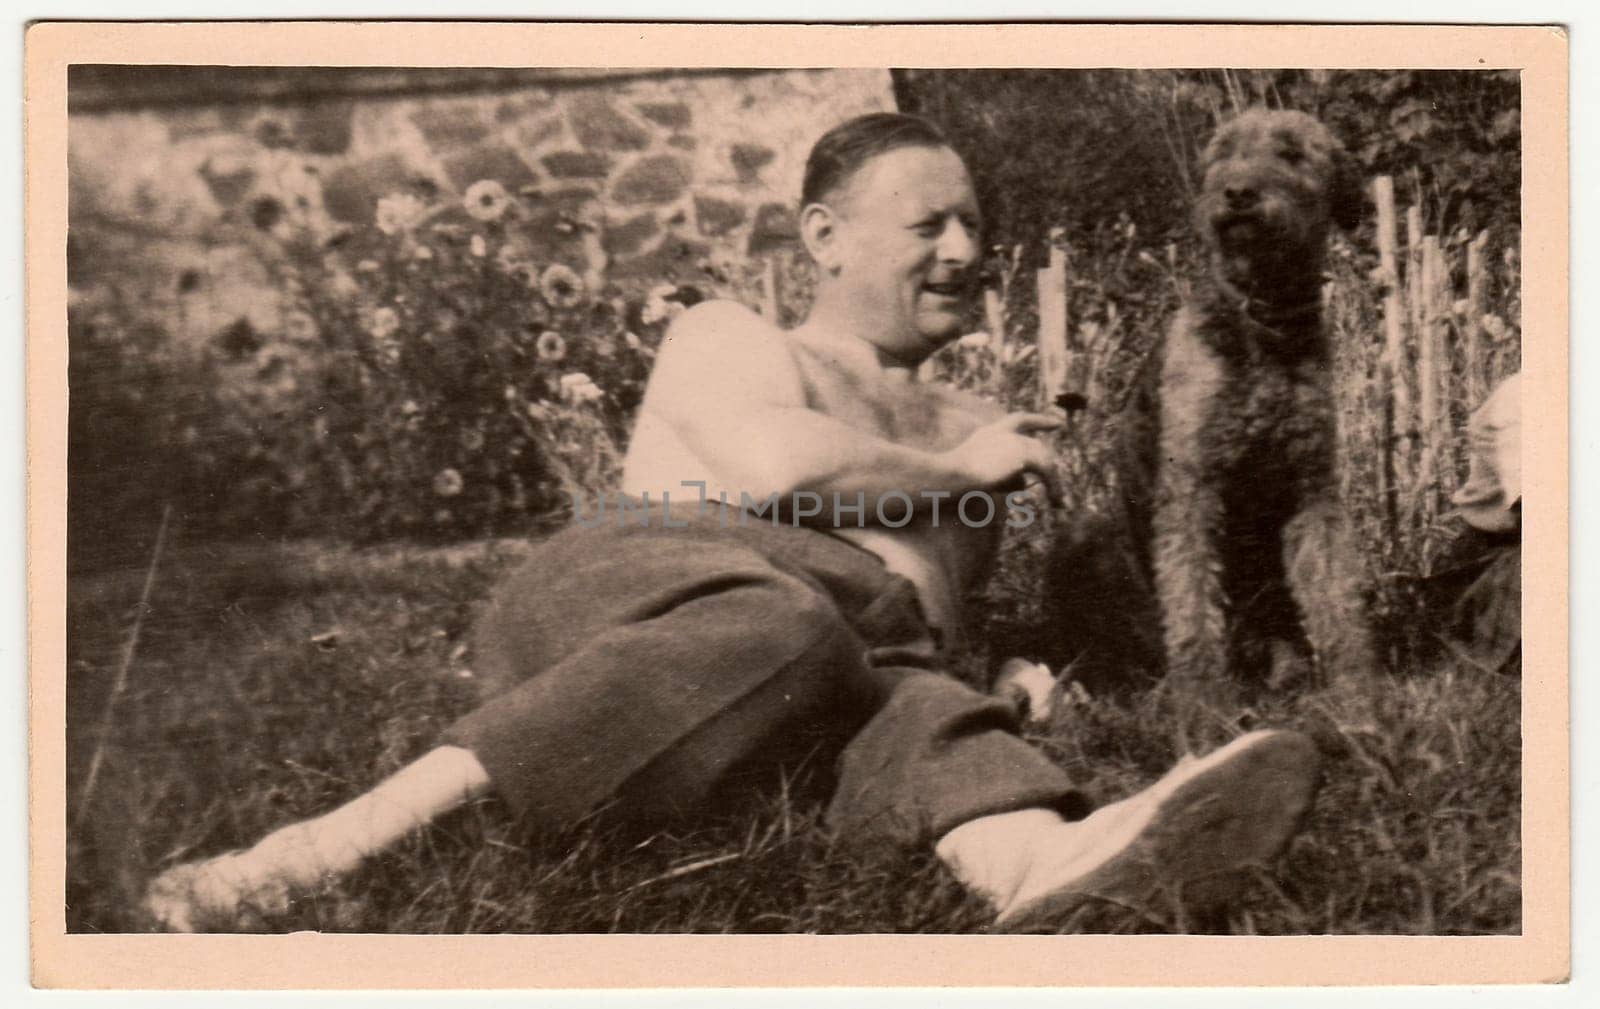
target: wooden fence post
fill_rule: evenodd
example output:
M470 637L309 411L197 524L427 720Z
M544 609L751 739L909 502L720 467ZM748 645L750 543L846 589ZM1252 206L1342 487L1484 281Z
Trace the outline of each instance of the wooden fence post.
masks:
M1003 300L1000 291L991 285L983 289L983 300L985 324L989 336L993 365L990 383L995 392L1004 400L1005 388L1005 372L1007 361L1007 335L1005 325Z
M1426 515L1436 515L1446 470L1453 472L1444 405L1449 364L1446 340L1449 277L1437 236L1423 237L1421 244L1421 282L1418 286L1418 299L1421 322L1418 332L1418 367L1419 407L1423 460L1419 473Z
M1486 395L1487 379L1484 365L1486 336L1482 322L1486 309L1487 299L1486 254L1489 237L1488 230L1479 233L1467 247L1467 277L1468 291L1466 315L1466 324L1463 328L1464 369L1466 406L1469 411L1476 408Z
M1380 176L1373 180L1373 196L1377 211L1377 240L1382 278L1385 291L1383 306L1385 340L1380 377L1381 394L1388 400L1383 448L1384 457L1380 466L1380 497L1393 534L1395 499L1398 487L1406 483L1410 474L1412 415L1405 348L1405 308L1396 247L1397 219L1392 176Z
M1049 266L1037 271L1039 329L1037 347L1041 393L1044 405L1054 404L1066 392L1068 331L1066 251L1063 244L1064 230L1056 227L1050 231Z
M1423 304L1425 296L1422 282L1422 227L1420 206L1414 205L1407 209L1406 216L1407 239L1405 281L1406 293L1406 305L1412 338L1417 339L1422 324Z

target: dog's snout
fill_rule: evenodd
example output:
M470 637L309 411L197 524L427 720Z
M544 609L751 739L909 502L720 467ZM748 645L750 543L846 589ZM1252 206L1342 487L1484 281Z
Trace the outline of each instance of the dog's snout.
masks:
M1229 209L1236 211L1252 209L1259 202L1259 193L1255 187L1244 184L1232 184L1224 187L1224 195Z

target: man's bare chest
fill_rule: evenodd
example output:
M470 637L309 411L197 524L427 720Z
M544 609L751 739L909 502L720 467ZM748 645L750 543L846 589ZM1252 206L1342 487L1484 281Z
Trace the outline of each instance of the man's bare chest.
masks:
M807 407L893 442L928 451L941 451L954 447L985 421L980 403L969 403L948 390L904 378L864 376L803 346L797 346L795 356L805 388Z

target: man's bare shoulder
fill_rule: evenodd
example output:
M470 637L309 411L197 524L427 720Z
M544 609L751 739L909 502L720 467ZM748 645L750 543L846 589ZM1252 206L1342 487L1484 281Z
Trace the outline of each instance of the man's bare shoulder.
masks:
M675 318L663 336L662 353L680 352L685 346L692 347L709 342L737 341L758 349L764 345L782 348L783 332L769 320L742 303L723 298L695 304Z
M713 408L720 402L758 400L771 403L793 403L801 400L795 366L786 346L784 333L775 324L740 303L717 299L695 305L676 318L663 336L645 405L657 407L690 400L694 405Z

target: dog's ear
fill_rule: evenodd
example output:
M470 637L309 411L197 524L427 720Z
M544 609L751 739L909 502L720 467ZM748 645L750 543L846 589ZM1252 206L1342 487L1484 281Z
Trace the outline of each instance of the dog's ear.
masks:
M1330 215L1335 224L1346 232L1351 232L1361 223L1366 211L1366 190L1364 173L1359 162L1341 146L1336 145L1332 152L1328 197L1330 202Z

